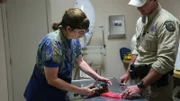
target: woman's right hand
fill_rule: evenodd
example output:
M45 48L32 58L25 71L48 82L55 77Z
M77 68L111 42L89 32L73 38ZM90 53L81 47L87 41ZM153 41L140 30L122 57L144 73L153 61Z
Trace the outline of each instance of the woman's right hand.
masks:
M82 87L79 93L82 95L89 96L93 95L94 94L97 89L98 91L98 88L94 88L90 89L93 85L92 83L91 85L84 87Z
M120 77L120 84L122 85L126 85L126 83L129 79L130 76L129 73L126 73Z

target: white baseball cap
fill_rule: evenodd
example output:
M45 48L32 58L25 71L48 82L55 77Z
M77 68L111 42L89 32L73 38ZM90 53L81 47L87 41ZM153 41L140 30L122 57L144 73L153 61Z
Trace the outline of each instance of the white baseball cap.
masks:
M147 0L129 0L131 1L127 4L130 5L138 7L141 7L145 4Z

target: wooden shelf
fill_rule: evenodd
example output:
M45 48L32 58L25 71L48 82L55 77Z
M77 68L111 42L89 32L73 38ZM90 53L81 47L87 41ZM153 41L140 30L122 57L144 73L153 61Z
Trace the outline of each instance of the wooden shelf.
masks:
M130 59L126 60L128 59L124 59L123 62L124 63L129 64L131 60Z
M173 76L180 79L180 70L174 70L174 75Z

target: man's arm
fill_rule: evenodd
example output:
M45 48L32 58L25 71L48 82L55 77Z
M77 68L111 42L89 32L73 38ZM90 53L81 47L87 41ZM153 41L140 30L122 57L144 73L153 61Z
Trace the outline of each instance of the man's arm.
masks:
M158 44L157 57L157 61L154 62L151 67L152 67L146 77L145 76L142 80L144 84L144 86L147 86L153 83L157 80L163 75L167 73L173 69L174 68L174 64L176 59L177 52L179 41L179 25L176 25L176 23L171 21L170 22L166 24L166 21L165 23L160 31L158 35ZM173 30L168 29L169 27L169 26L175 27L175 29ZM174 26L173 25L174 23Z
M151 68L149 72L146 77L145 77L142 79L144 87L145 86L146 87L151 84L153 83L161 77L162 75L156 71L152 68Z
M129 73L130 67L131 64L135 64L133 63L135 62L137 58L137 54L133 54L130 62L128 66L128 68L126 72L127 73Z
M130 69L130 65L134 63L137 57L137 55L132 55L132 57L127 70L125 74L120 77L120 84L122 85L126 85L126 83L129 79L130 75L129 71Z

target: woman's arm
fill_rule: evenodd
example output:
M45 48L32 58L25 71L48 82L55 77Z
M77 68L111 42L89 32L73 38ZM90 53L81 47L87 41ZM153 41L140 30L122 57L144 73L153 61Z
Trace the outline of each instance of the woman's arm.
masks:
M109 80L111 79L105 78L96 73L84 60L81 54L78 58L77 63L81 70L96 80L104 81L111 85L113 83Z
M51 85L62 90L73 92L80 92L81 88L78 87L68 83L63 80L59 78L58 79L57 73L58 75L58 68L54 68L44 67L45 75L46 78L49 85Z
M101 76L95 72L86 62L86 60L85 62L82 56L83 55L81 55L78 57L77 64L83 72L84 72L96 80L99 80L97 79Z
M54 68L44 67L45 72L45 76L49 85L51 85L59 89L71 92L75 92L83 95L87 95L87 96L91 95L95 93L95 90L97 90L97 88L90 89L90 88L92 85L85 87L78 87L68 83L61 79L57 77L58 72L58 68Z

